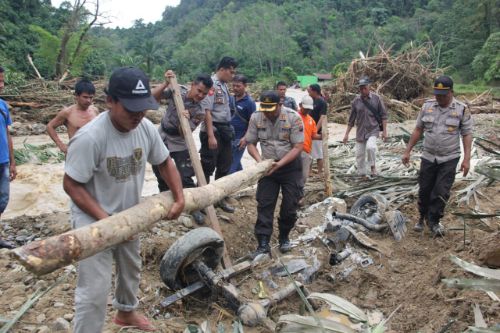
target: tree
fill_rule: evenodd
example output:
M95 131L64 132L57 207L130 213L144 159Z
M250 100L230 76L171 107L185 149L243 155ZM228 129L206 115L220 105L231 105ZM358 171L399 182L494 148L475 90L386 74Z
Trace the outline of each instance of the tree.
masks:
M92 15L90 22L86 23L89 13L85 7L87 0L74 0L71 14L68 19L64 28L56 61L55 74L61 81L65 78L79 54L86 35L91 27L96 23L99 13L99 0L96 0L95 5L95 9ZM75 33L79 33L78 42L70 57L69 53L68 45L71 38Z
M491 34L484 44L481 49L475 57L472 66L474 70L476 77L491 83L495 82L500 82L500 31L495 33Z

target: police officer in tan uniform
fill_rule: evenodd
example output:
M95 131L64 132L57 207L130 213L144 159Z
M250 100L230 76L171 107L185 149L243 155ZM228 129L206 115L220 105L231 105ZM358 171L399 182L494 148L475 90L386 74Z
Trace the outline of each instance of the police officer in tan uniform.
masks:
M225 56L221 59L217 67L216 73L212 76L213 86L208 95L202 102L202 106L206 113L205 119L200 128L200 139L201 145L200 154L202 167L208 183L210 180L210 176L215 172L215 180L228 175L232 161L232 141L234 138L234 130L230 122L232 118L230 104L230 93L227 85L234 77L238 64L234 58ZM232 213L235 209L231 206L223 199L217 205L227 212Z
M418 205L420 218L414 227L415 232L423 232L425 219L434 236L444 236L444 228L439 222L443 216L446 203L450 195L450 191L454 181L456 169L460 156L460 136L462 136L464 151L464 158L460 169L466 177L470 167L472 139L472 128L473 122L468 107L453 97L453 80L447 76L442 76L434 81L434 91L435 99L429 100L425 102L418 116L416 125L406 149L402 157L402 161L405 165L409 165L410 151L425 132L423 153L421 157L421 165L419 175L419 194Z
M255 255L270 252L269 242L273 231L273 224L274 212L280 190L282 194L282 201L278 220L279 230L279 247L281 252L286 252L290 250L289 234L297 219L296 213L302 192L302 167L300 155L303 148L304 137L302 120L296 112L281 105L278 93L274 91L266 91L261 94L259 111L252 115L246 135L249 154L258 162L264 159L271 159L275 161L266 176L259 181L256 195L258 215L255 227L255 234L258 241L258 245ZM262 154L259 153L256 147L257 141L261 144Z
M167 100L168 105L165 113L162 119L158 130L162 139L175 163L181 177L183 188L191 188L196 187L192 177L195 176L186 142L181 129L177 108L174 101L174 91L169 85L169 78L175 77L175 73L171 70L165 71L165 82L159 85L152 90L152 94L159 103L162 98ZM189 88L180 84L180 93L184 106L184 115L188 120L191 130L194 131L198 125L204 121L205 117L205 110L202 108L201 103L207 95L209 90L213 87L213 82L209 75L199 74L193 80ZM153 166L153 170L157 178L159 191L162 192L169 190L168 186L161 176L158 166ZM192 211L192 215L196 223L200 224L204 223L205 218L201 211Z

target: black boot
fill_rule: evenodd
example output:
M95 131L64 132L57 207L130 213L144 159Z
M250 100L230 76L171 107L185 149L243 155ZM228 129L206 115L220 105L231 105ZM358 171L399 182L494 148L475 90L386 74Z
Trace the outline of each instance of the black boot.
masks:
M228 213L233 213L235 212L235 208L228 203L225 199L223 199L217 203L218 207L219 207L224 211Z
M413 230L416 232L422 232L424 229L425 221L423 217L420 217L420 218L416 224L414 226Z
M16 247L13 243L7 241L0 238L0 248L13 249Z
M256 250L253 255L254 258L261 254L268 253L270 253L270 248L269 244L270 240L270 236L266 235L256 235L257 240L258 242L258 246Z
M205 216L201 211L197 210L192 212L191 215L196 223L199 225L204 225L205 223Z
M279 249L281 253L285 253L291 251L292 247L288 236L290 231L280 231L279 240Z

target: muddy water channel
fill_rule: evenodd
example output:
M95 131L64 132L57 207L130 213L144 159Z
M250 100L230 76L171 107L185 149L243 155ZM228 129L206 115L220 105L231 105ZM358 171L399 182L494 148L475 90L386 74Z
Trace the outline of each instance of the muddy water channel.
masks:
M38 216L44 214L69 211L69 205L70 201L62 186L62 181L64 173L64 162L58 163L46 163L42 164L30 163L22 164L17 167L18 174L16 179L11 184L11 198L8 206L1 218L8 219L24 215L29 216ZM23 148L24 142L36 146L53 142L48 135L34 135L30 136L17 136L13 137L14 145L15 149ZM157 182L152 170L151 165L147 165L145 182L143 190L143 196L149 196L158 193ZM329 124L331 141L341 140L345 129L345 125L333 124ZM301 97L307 93L299 89L289 89L290 90L286 93L300 103ZM246 151L242 160L243 167L251 165L255 162ZM198 150L200 146L198 128L193 134ZM68 141L66 133L58 133L64 142ZM58 149L54 147L54 152Z

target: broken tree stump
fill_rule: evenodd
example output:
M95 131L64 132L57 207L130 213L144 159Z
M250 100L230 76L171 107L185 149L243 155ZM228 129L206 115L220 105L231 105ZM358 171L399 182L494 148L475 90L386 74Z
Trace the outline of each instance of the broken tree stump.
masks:
M158 221L165 218L174 201L170 191L149 197L139 204L119 213L81 228L76 229L39 241L35 241L11 251L11 255L31 272L38 275L46 274L75 262L79 261L127 240L138 233L146 230ZM265 175L272 165L273 160L266 160L244 170L221 178L205 186L194 188L184 189L185 205L184 211L189 212L207 207L236 191L249 186Z

